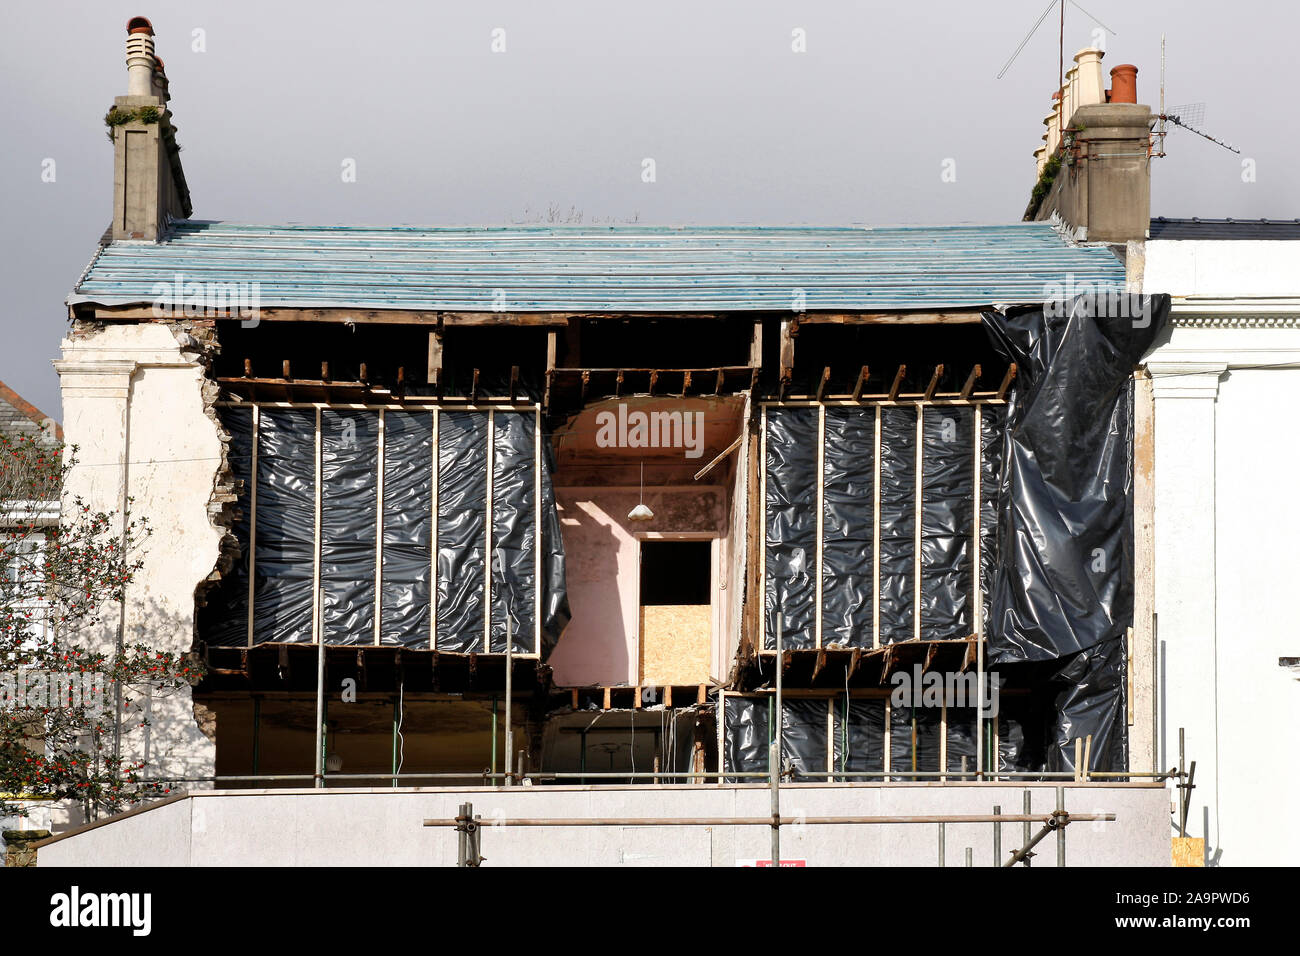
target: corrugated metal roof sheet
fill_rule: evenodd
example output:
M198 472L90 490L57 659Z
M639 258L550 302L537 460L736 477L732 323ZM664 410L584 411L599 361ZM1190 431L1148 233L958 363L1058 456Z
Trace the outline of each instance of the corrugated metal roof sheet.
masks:
M1250 220L1234 219L1169 218L1159 217L1150 220L1149 236L1153 240L1300 240L1300 219L1285 220L1267 219Z
M806 310L906 310L1042 301L1047 284L1066 282L1123 288L1124 268L1106 248L1070 246L1049 223L878 227L782 227L518 226L494 228L264 226L185 221L160 243L114 242L102 247L69 299L69 304L173 303L175 283L257 282L261 307L409 309L494 312L502 302L508 311L656 311L789 310L801 289Z

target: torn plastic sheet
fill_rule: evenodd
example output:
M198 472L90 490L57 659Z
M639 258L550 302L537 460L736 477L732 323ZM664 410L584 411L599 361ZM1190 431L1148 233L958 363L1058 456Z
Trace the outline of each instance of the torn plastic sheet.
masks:
M536 651L535 621L536 575L535 413L496 411L493 415L493 514L492 547L493 551L491 653L506 652L506 611L513 617L513 652L532 653Z
M980 531L980 577L983 620L988 621L991 608L992 585L997 565L997 537L999 490L1003 452L1005 409L1002 405L986 404L981 407L981 422Z
M475 412L443 411L439 419L439 482L437 528L437 649L463 653L483 651L484 623L485 549L487 473L487 415Z
M816 477L818 414L816 407L771 407L767 408L765 577L766 624L763 647L774 651L777 613L783 614L783 647L787 649L815 647L816 523Z
M880 481L880 547L878 560L880 569L879 615L881 645L915 638L913 612L915 584L916 430L917 408L887 407L881 410Z
M984 326L998 352L1019 368L1006 411L1003 471L999 492L998 556L987 628L989 664L1067 659L1056 676L1067 688L1058 695L1054 745L1047 754L1048 769L1072 768L1074 738L1093 736L1093 769L1124 769L1127 745L1122 717L1124 636L1133 619L1132 476L1133 439L1133 370L1164 325L1169 309L1169 296L1080 296L1064 303L983 314Z
M971 546L973 533L974 412L969 406L921 406L923 413L921 528L921 639L932 640L963 638L973 634Z
M372 410L321 410L321 466L320 569L322 628L326 645L374 645L374 621L378 519L377 482L379 414Z
M384 485L380 644L426 648L430 646L430 583L432 559L432 414L386 410L384 420Z
M311 643L315 560L315 451L316 410L262 407L259 411L254 606L254 642Z
M826 407L825 412L825 437L823 455L822 585L822 643L854 647L871 647L873 643L874 588L873 579L875 461L874 457L875 412L858 408Z
M1070 657L1056 673L1054 683L1061 687L1055 698L1056 719L1052 731L1051 745L1047 749L1045 769L1049 771L1070 771L1075 769L1074 740L1092 736L1090 770L1122 770L1128 768L1128 745L1125 706L1127 668L1125 640L1120 638L1097 645Z
M232 408L222 415L222 423L230 435L227 458L233 477L238 483L237 514L231 530L240 546L240 552L222 578L218 586L209 592L206 603L199 611L199 628L208 644L215 646L242 646L247 644L248 579L251 508L251 477L253 428L251 408Z
M543 607L543 634L542 659L548 657L560 638L571 617L566 581L566 561L559 515L551 476L554 469L551 443L544 434L542 442L543 461L541 479L542 489Z

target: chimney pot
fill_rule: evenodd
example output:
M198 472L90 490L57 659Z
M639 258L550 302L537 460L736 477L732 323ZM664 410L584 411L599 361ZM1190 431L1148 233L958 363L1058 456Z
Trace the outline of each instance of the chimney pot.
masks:
M156 96L153 79L155 68L153 29L148 20L142 17L136 17L128 22L128 38L126 44L126 62L128 70L127 96Z
M1111 90L1109 102L1137 104L1136 78L1139 68L1131 64L1120 64L1110 70Z

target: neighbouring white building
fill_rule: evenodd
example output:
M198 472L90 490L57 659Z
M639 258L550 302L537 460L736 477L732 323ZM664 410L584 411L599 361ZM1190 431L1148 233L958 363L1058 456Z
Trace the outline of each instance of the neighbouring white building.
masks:
M1300 388L1300 221L1157 220L1153 220L1142 264L1130 262L1130 279L1139 271L1142 289L1172 295L1171 325L1146 361L1154 397L1155 655L1135 665L1153 668L1158 688L1159 767L1178 763L1179 728L1186 728L1186 759L1197 763L1188 835L1205 838L1209 865L1285 864L1300 861L1300 834L1278 823L1300 787L1293 726L1300 713L1300 685L1294 663L1300 652L1300 628L1296 623L1300 505L1295 492L1300 456L1288 404Z

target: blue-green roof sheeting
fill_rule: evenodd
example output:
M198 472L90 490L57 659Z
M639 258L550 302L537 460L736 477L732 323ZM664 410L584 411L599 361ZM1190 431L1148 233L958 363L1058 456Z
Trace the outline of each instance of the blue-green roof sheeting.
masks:
M786 227L518 226L494 228L256 226L184 220L162 242L112 242L101 248L68 301L108 306L144 303L175 305L175 290L187 283L256 283L260 307L544 312L681 312L827 310L866 311L920 310L1040 302L1071 288L1124 288L1124 267L1107 248L1071 246L1049 223L876 227Z

